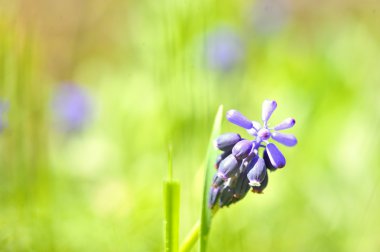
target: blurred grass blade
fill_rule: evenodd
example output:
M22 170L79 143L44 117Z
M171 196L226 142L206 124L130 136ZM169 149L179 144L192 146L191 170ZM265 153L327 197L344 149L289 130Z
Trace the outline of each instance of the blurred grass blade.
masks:
M179 218L180 196L180 186L179 182L172 180L172 150L170 146L169 148L168 174L168 179L164 183L164 199L165 217L164 221L165 235L165 252L177 252L179 244Z
M207 152L205 163L205 170L203 194L202 206L201 219L200 242L200 252L206 251L208 236L211 225L212 213L208 206L208 199L209 189L211 185L213 175L215 170L214 168L214 164L217 154L217 152L213 144L214 139L220 134L221 125L223 114L223 105L220 105L216 114L211 135Z

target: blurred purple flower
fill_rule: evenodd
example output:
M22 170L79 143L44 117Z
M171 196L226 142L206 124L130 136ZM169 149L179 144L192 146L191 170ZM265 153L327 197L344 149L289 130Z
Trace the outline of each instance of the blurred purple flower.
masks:
M290 3L286 0L257 0L254 5L252 12L250 15L250 21L254 29L255 33L262 35L270 35L278 32L285 26L289 19L290 13Z
M61 83L57 88L54 93L52 103L53 115L59 128L64 131L67 132L79 131L82 130L91 117L92 109L90 98L87 92L81 87L73 83Z
M222 72L228 72L232 70L238 66L242 62L244 55L244 48L243 43L240 37L233 28L221 27L210 33L208 35L206 39L205 52L206 62L208 67L215 70Z
M4 118L4 114L8 111L9 107L9 102L1 100L0 101L0 133L6 128L7 124Z

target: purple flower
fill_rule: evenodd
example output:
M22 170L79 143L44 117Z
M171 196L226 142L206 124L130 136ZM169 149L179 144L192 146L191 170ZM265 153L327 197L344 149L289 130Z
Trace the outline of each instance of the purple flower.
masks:
M267 144L265 149L270 161L270 164L275 168L281 168L285 166L286 162L284 157L277 147L272 142L271 144L267 141L271 138L276 141L284 145L289 146L294 146L297 144L297 140L295 136L290 134L286 134L278 132L278 130L282 130L290 128L295 125L295 120L292 118L288 118L283 121L279 124L272 128L268 127L268 122L272 114L277 107L277 103L272 100L264 100L262 107L262 118L263 126L256 122L254 123L252 128L247 130L249 134L256 138L255 141L257 145L261 145L263 143Z
M210 33L206 39L205 53L207 65L211 68L223 72L227 72L233 70L242 60L244 55L243 44L242 40L232 28L223 27L218 29L214 32Z
M64 131L69 132L78 131L82 130L90 118L92 110L90 98L86 92L83 88L73 83L64 83L59 85L55 91L52 102L53 114L58 125L58 127Z
M6 128L7 124L4 118L4 114L8 111L9 107L9 103L5 101L0 100L0 132L1 132Z
M276 101L272 100L265 100L262 105L262 112L261 116L262 124L258 122L250 120L236 110L229 110L226 115L228 121L245 129L253 138L252 140L242 139L239 134L233 133L226 133L217 138L215 146L224 152L218 156L216 163L217 172L213 179L213 188L210 192L209 205L212 209L215 205L219 196L219 207L227 206L242 199L250 186L253 192L260 193L265 189L268 183L268 176L267 169L273 171L286 165L286 159L274 143L268 142L271 139L286 146L293 146L297 144L297 140L294 135L281 133L279 131L291 128L296 124L294 118L287 118L277 125L273 127L269 127L269 119L277 107ZM259 152L260 147L265 150ZM262 153L261 158L258 153Z

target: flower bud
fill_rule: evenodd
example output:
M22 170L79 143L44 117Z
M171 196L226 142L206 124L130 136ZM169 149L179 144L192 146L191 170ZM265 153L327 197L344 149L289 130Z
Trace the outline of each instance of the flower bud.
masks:
M248 170L246 168L238 177L235 185L234 196L237 200L233 201L235 202L243 198L249 190L250 186L249 185L249 181L247 177Z
M249 185L252 186L260 186L264 179L265 179L266 173L266 168L264 159L258 157L257 161L254 165L252 169L248 172L247 177L249 181Z
M249 120L238 111L236 110L229 110L226 115L228 121L246 129L248 129L252 128L252 122Z
M271 171L273 172L273 171L277 170L277 168L273 166L270 160L266 149L265 149L263 153L263 158L265 162L266 167Z
M232 202L234 193L233 189L228 186L227 186L222 189L221 190L219 200L219 206L221 207L225 206L229 206Z
M209 194L208 204L209 208L211 208L212 209L215 205L218 199L220 192L221 188L219 187L217 188L211 187Z
M291 128L295 125L295 119L291 118L288 118L286 119L276 126L275 125L274 130L279 131L277 130L282 130L286 129Z
M221 186L225 181L225 180L221 178L216 174L215 174L213 178L212 187L216 188Z
M262 120L264 123L265 126L267 122L276 108L277 106L277 105L276 101L272 100L264 100L263 104L262 105Z
M239 166L241 162L238 161L233 154L231 154L227 157L220 163L217 175L218 175L218 177L224 180L226 180L236 173L238 170Z
M215 141L215 146L219 149L223 151L229 151L233 148L235 144L241 140L241 138L239 134L233 133L227 133L220 135Z
M285 158L278 148L273 143L269 143L268 145L267 143L266 149L271 165L276 168L281 168L285 166L286 162L286 160Z
M234 146L232 150L232 154L239 160L241 160L247 157L250 152L252 148L252 142L248 140L241 140Z
M297 140L294 135L290 134L284 134L279 132L275 132L273 133L272 134L272 138L276 141L284 145L292 147L293 146L297 144Z
M221 162L223 160L232 153L230 152L232 151L226 151L224 152L218 156L217 155L215 166L216 169L218 169Z
M266 188L268 184L269 178L268 174L266 173L264 180L261 182L260 186L251 186L252 190L252 192L256 193L260 193L261 194L265 188Z

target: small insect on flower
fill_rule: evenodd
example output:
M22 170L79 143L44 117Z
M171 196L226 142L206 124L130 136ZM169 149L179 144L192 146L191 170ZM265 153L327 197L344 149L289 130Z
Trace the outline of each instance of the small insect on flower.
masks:
M219 150L223 151L217 158L215 166L217 171L213 179L212 187L210 190L209 203L209 207L212 208L216 205L220 207L228 206L242 199L251 188L253 193L262 193L268 184L269 178L267 170L274 171L286 165L286 160L282 153L274 143L268 142L271 139L285 146L294 146L298 143L295 135L281 133L279 131L291 128L296 124L294 118L287 118L274 127L269 127L268 121L277 107L277 102L273 100L265 100L262 105L261 123L247 119L243 114L236 110L229 110L226 115L228 121L245 129L253 138L252 140L244 139L237 133L224 133L215 140L215 145Z

